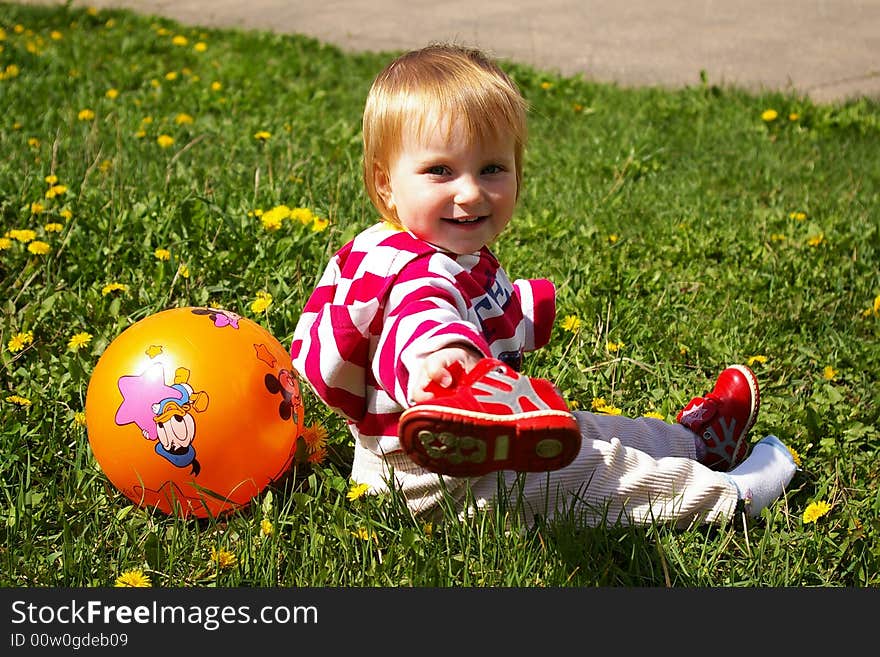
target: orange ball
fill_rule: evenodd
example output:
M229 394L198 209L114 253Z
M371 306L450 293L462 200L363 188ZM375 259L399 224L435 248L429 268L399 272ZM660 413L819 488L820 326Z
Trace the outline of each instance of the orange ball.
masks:
M292 466L299 436L303 433L303 408L299 388L292 371L288 351L259 324L230 312L214 308L183 307L159 312L136 322L114 339L98 360L89 383L86 400L86 422L89 441L96 460L112 484L136 504L183 516L215 517L245 505L271 483L282 477Z

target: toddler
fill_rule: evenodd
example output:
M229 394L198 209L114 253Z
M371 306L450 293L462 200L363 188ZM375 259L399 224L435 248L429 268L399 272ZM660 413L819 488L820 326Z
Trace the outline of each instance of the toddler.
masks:
M478 506L491 504L502 488L521 497L519 507L531 516L573 512L584 524L715 521L729 519L740 507L755 515L781 495L796 470L792 455L774 435L757 442L749 456L747 436L761 405L757 381L749 368L736 365L723 370L710 393L689 402L672 424L657 419L570 412L552 383L520 374L524 354L548 343L555 318L555 288L548 279L510 280L489 247L510 222L521 189L527 106L514 82L482 51L441 43L403 54L378 74L368 94L363 119L363 183L381 218L334 254L304 307L290 346L293 367L323 401L346 420L354 439L353 479L377 492L395 486L416 515L438 514L444 494L453 496L462 511L469 490Z

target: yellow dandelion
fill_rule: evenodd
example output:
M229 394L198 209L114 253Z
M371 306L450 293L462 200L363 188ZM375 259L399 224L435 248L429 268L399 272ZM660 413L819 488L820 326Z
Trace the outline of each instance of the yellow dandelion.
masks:
M52 30L50 33L50 38L53 40L59 40L63 39L63 35L60 31L56 30Z
M622 342L606 341L606 347L607 351L611 353L616 353L622 349L625 345L625 343L621 341Z
M309 453L305 461L310 464L319 464L324 462L327 457L327 449L324 447L320 447L314 451Z
M271 133L267 131L262 130L254 133L254 138L262 142L267 141L271 137Z
M312 232L322 232L328 228L330 222L329 219L320 218L316 216L313 221L311 228Z
M7 237L14 239L22 243L27 243L33 241L36 237L35 231L28 229L13 229L7 232Z
M358 499L364 495L369 491L369 485L365 483L357 483L353 482L347 494L347 498L350 502Z
M661 420L665 420L665 416L658 412L654 411L650 411L643 414L644 418L645 417L653 418Z
M807 240L807 244L812 247L818 247L826 241L823 233L818 233L818 234L811 236Z
M177 79L178 78L178 74L176 71L172 71L165 74L165 79L169 81L173 81Z
M31 213L35 215L43 213L45 210L45 206L41 203L37 202L33 202L30 207Z
M87 108L79 111L77 116L79 120L84 121L92 121L95 117L95 112L92 110Z
M823 500L810 503L806 508L803 514L803 518L802 519L804 524L814 523L821 517L827 514L831 510L831 506Z
M133 569L131 570L125 571L116 578L114 585L116 587L151 587L152 585L149 576L139 569Z
M58 184L54 184L56 185L51 186L49 190L54 196L58 196L62 195L66 193L68 189L66 185Z
M11 337L7 344L8 350L12 353L17 353L23 350L29 345L33 343L33 334L30 330L25 332L18 332Z
M31 253L35 255L44 255L48 254L52 250L49 244L43 241L35 240L28 244L27 250Z
M24 408L30 406L32 402L27 398L17 395L10 395L5 398L6 402L12 403L19 406Z
M805 212L799 211L794 211L789 214L789 218L798 221L804 221L807 216Z
M230 568L236 565L237 561L237 557L231 552L224 549L217 549L214 547L211 548L211 561L217 564L217 565L221 570Z
M74 413L73 421L76 425L82 427L86 427L86 413L82 411L78 411Z
M57 175L52 174L45 176L44 180L49 186L56 184L58 181Z
M41 143L39 139L34 137L30 137L27 141L28 146L32 148L37 148L39 147Z
M276 213L270 211L260 215L260 221L264 229L268 231L278 231L282 226L282 217Z
M117 98L119 96L119 92L118 89L113 88L109 88L105 93L105 95L107 98L112 100Z
M377 534L368 530L368 529L361 527L355 531L351 531L351 535L362 540L367 541L374 540L378 540Z
M561 323L561 328L566 331L573 333L577 333L580 329L582 324L581 319L575 315L569 315L565 316Z
M802 463L801 457L797 451L793 448L789 446L786 446L791 455L794 462L797 467L801 467Z
M162 134L157 137L157 144L163 148L167 148L171 146L174 142L174 138L166 134Z
M186 113L181 112L176 115L175 119L175 123L179 125L191 124L195 121L192 116Z
M114 292L124 292L128 291L128 286L117 282L113 282L104 286L101 292L102 296L106 296Z
M770 240L774 242L781 242L786 240L786 236L784 234L776 233L771 233L770 236Z
M823 371L823 375L824 379L829 380L834 380L836 377L838 372L831 366L829 365L824 367Z
M611 233L613 234L609 234L608 239L609 242L613 244L617 242L619 239L619 235L615 233Z
M761 115L761 119L765 122L771 122L777 119L779 113L774 109L765 109Z
M172 44L179 46L185 46L188 44L188 40L185 36L181 35L175 35L172 39Z
M314 215L310 209L303 207L298 207L290 210L289 219L299 221L303 226L308 225L314 221Z
M268 536L272 535L274 531L274 527L271 521L266 518L262 518L260 525L260 532L262 536Z
M789 121L794 122L798 121L800 117L798 113L796 112L790 112L788 116Z
M311 454L325 448L328 435L327 429L318 422L304 428L302 436L308 451Z
M200 41L195 44L193 49L197 52L201 53L206 51L208 46L205 42Z
M48 233L55 233L63 231L63 224L55 222L51 222L44 225L44 230Z
M258 291L256 294L256 299L251 303L250 308L253 313L261 313L267 310L271 305L273 300L272 295L265 291Z
M183 278L187 279L190 275L190 271L188 265L181 263L178 268L178 275Z
M685 345L679 345L679 354L682 356L686 356L689 352L689 347Z
M73 212L68 208L63 208L59 213L60 216L66 220L70 220L73 216Z
M77 351L86 346L91 342L93 336L87 332L77 332L69 339L68 346L69 350Z
M622 410L608 403L604 398L593 398L591 405L592 410L597 413L609 415L620 415Z
M5 237L0 237L0 250L6 250L11 248L12 242L11 238Z
M210 88L213 91L218 91L222 89L222 85L219 81L215 81L211 83Z
M552 88L553 87L553 83L548 81L543 81L540 86L544 90L548 90Z
M163 248L158 248L154 250L154 257L161 261L168 261L170 258L170 250Z
M748 366L752 366L756 364L766 364L768 360L768 357L764 355L755 355L748 358L747 363Z

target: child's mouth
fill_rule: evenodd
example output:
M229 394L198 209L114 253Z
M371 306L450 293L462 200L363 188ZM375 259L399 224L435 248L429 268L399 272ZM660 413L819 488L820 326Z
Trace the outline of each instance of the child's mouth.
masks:
M445 218L444 217L443 221L457 225L463 226L476 224L486 219L486 216L475 216L473 217Z

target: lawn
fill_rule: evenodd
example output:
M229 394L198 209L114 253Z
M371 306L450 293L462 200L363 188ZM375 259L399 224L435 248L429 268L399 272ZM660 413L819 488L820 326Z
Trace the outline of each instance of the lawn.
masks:
M566 522L522 524L507 503L467 518L428 523L412 517L397 496L358 496L350 477L351 442L345 427L303 388L304 423L310 440L290 472L230 515L188 520L135 505L109 482L90 447L84 414L90 376L106 348L130 325L165 309L193 305L226 309L260 324L287 348L300 310L330 254L376 219L360 180L360 117L369 84L393 53L353 55L303 36L200 28L122 11L1 4L0 13L0 276L3 304L0 319L0 477L2 530L0 586L98 587L122 581L157 586L675 586L875 586L880 584L880 434L878 427L880 352L880 105L866 99L826 106L786 93L753 94L704 80L684 89L624 89L502 61L531 104L531 131L519 208L495 249L512 278L546 276L558 283L559 312L551 343L526 361L526 373L551 379L578 408L637 416L652 413L671 422L688 398L706 392L724 365L750 364L762 384L762 410L752 438L774 433L796 451L802 466L785 495L757 518L718 526L579 527Z

